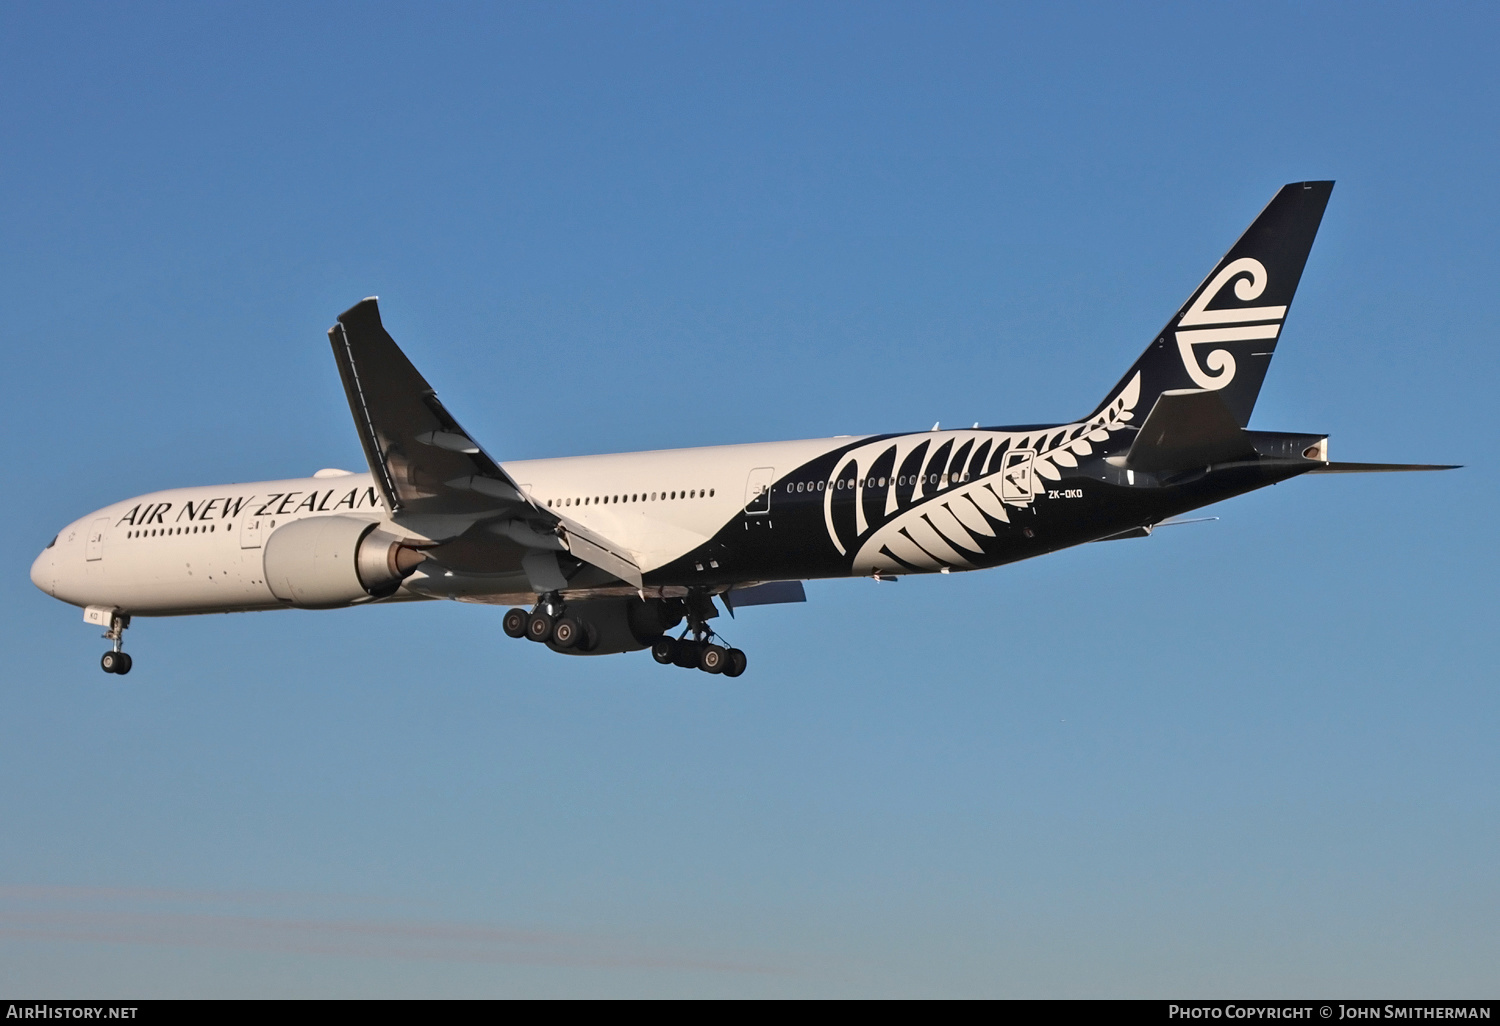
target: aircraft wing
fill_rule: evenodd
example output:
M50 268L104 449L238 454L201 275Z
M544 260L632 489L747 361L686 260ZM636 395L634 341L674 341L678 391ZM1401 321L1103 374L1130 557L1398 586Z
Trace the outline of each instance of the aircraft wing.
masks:
M367 298L343 313L328 334L354 420L374 480L395 520L453 516L457 534L479 520L516 521L515 528L502 532L525 546L541 550L566 548L572 555L640 588L641 573L629 551L579 524L536 505L445 409L435 392L384 329L375 298Z

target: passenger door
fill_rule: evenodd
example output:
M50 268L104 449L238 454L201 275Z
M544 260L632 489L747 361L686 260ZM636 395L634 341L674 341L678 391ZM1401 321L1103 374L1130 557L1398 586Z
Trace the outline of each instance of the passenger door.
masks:
M110 522L109 518L99 518L94 521L89 529L86 541L86 561L97 561L102 559L102 548L104 536Z
M1033 466L1034 450L1017 450L1006 452L1004 459L1001 486L1001 498L1005 501L1020 504L1030 503L1034 496Z
M770 511L770 492L775 480L775 468L764 467L753 469L747 479L744 512L750 516L767 515Z
M240 531L240 544L242 549L252 549L261 547L261 519L257 517L246 516L241 522Z

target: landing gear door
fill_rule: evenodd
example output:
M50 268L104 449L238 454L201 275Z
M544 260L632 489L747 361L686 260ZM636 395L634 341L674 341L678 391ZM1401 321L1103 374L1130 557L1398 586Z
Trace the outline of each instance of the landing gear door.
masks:
M1007 452L1004 457L1001 482L1001 497L1003 501L1019 505L1028 505L1034 497L1034 482L1033 463L1035 454L1034 450L1018 449Z
M252 549L261 547L262 522L260 518L247 516L241 521L240 530L240 544L242 549Z
M747 480L744 511L746 515L767 515L770 511L770 492L775 479L775 468L764 467L752 470Z

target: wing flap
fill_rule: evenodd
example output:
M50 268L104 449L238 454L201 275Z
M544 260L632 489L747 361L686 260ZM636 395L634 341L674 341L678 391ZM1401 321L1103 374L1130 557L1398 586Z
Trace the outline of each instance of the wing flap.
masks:
M770 582L744 587L734 587L720 596L732 615L735 609L749 606L807 602L804 585L800 580Z
M621 546L565 517L557 516L561 526L560 537L563 544L574 557L600 568L639 589L643 587L642 572L630 553Z

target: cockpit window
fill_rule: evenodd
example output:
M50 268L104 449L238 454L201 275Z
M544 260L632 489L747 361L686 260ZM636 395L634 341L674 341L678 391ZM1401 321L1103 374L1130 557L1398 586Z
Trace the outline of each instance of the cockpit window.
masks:
M55 544L57 540L57 536L53 536L55 537L47 544L46 548L48 549L52 548Z

